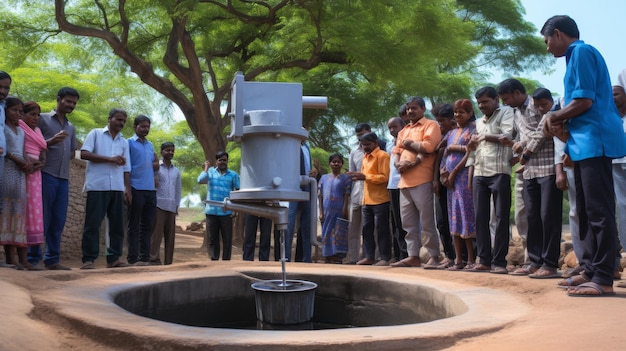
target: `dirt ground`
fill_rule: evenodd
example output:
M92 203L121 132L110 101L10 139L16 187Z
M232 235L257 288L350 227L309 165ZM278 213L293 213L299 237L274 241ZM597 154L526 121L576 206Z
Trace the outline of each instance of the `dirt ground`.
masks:
M436 349L453 350L499 351L504 350L558 350L623 349L626 342L626 330L623 323L626 312L626 289L615 287L616 295L612 297L592 298L568 297L565 291L556 287L557 280L537 280L524 277L504 276L485 273L456 272L424 270L420 268L399 268L408 274L501 290L510 294L528 307L530 313L502 329L485 335L458 339L452 347L448 341ZM117 350L124 349L124 342L99 342L82 335L81 329L55 317L54 313L38 297L45 295L47 291L60 288L69 283L53 275L59 273L49 271L29 272L0 268L0 298L3 308L0 314L0 350ZM241 250L235 246L232 263L210 263L204 250L199 249L202 239L200 235L177 234L177 246L174 258L175 264L168 267L130 267L123 270L134 270L138 280L151 269L185 270L197 268L198 264L241 264ZM88 275L97 272L108 277L115 283L116 271L104 268L94 271L79 271L80 260L66 260L62 262L73 268L72 274ZM365 276L369 270L385 270L398 268L365 266L360 268ZM98 267L104 267L104 257L96 262ZM253 262L260 265L268 263ZM158 350L158 344L153 349Z

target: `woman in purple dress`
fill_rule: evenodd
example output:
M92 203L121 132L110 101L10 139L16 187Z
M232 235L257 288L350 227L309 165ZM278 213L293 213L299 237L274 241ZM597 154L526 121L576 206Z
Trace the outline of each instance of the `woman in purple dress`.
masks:
M341 263L348 250L347 223L348 207L352 181L348 175L341 172L344 162L343 158L340 154L336 153L329 156L329 162L332 173L323 175L320 180L318 194L319 202L319 217L322 224L322 254L325 258L326 263Z
M476 236L473 199L469 176L469 168L466 163L469 153L467 146L475 129L475 117L471 101L464 99L454 102L454 117L458 127L452 130L447 134L446 146L440 176L442 184L450 189L448 193L448 211L450 231L454 239L456 257L455 264L448 269L453 270L460 270L467 266L462 261L463 244L466 248L468 260L467 265L468 269L475 263L475 256L472 239Z

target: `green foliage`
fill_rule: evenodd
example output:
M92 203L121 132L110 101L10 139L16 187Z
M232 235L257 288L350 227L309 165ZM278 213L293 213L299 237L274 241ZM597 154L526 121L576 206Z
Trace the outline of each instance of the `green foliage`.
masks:
M310 133L311 145L327 152L348 153L352 126L359 122L368 122L377 131L386 132L386 122L411 95L421 95L434 104L473 96L472 91L488 82L494 69L505 67L509 74L518 75L526 70L545 68L550 61L535 27L522 19L523 9L519 0L410 0L354 1L310 0L291 1L219 0L213 1L173 0L68 0L62 1L0 0L3 15L0 19L0 48L3 52L3 68L15 76L14 90L23 96L43 102L46 110L53 108L57 89L65 84L74 87L82 94L79 105L71 117L82 135L92 128L104 125L108 109L115 107L125 108L131 116L141 113L157 117L170 116L174 104L183 112L186 123L166 121L155 123L152 133L153 141L172 139L177 145L176 161L183 170L185 186L195 190L195 176L202 162L221 148L231 152L231 165L239 164L238 147L224 141L229 121L223 108L234 72L243 71L247 80L302 82L305 95L329 96L329 109L325 111L305 111L303 125ZM327 159L321 153L314 157L325 167ZM55 6L62 6L64 16L55 17ZM133 130L126 128L124 134L130 136Z

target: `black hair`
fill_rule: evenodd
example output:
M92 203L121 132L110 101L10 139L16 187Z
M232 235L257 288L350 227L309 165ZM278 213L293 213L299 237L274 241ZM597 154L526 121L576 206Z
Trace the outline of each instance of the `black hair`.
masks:
M551 91L545 88L538 88L533 92L532 97L534 99L545 99L549 100L553 102L554 101L552 96Z
M79 93L74 89L70 87L62 87L58 92L57 94L57 98L62 98L68 95L70 96L74 96L78 99L80 98Z
M398 115L400 117L402 117L407 115L407 113L406 104L404 104L399 108Z
M425 108L425 103L424 99L418 96L412 96L407 100L406 104L413 102L417 102L420 107Z
M140 123L146 121L150 124L151 124L151 122L150 118L144 115L139 115L135 117L133 124L135 126L139 125Z
M367 133L362 135L359 139L360 142L367 141L373 142L377 142L378 140L377 134L373 132L369 132Z
M120 108L114 108L110 110L108 117L108 119L111 119L115 114L119 113L127 117L127 112L124 110Z
M3 79L8 79L12 81L12 78L11 77L7 72L0 70L0 80Z
M498 98L498 95L496 89L490 86L485 86L476 91L475 96L476 99L480 98L486 95L488 97L493 99Z
M228 153L224 151L218 151L216 154L216 160L221 158L225 155L228 160L229 156Z
M342 155L338 153L334 153L329 156L329 163L331 163L333 159L337 157L341 160L342 164L344 163L344 160Z
M498 91L497 89L498 94L513 94L516 90L520 91L520 93L525 94L526 94L526 90L523 84L518 80L513 78L509 78L501 82L498 86Z
M162 152L165 148L171 147L175 148L175 146L173 142L163 142L160 148Z
M370 130L371 132L371 127L369 124L365 123L360 123L355 126L355 131L356 133L360 132L364 130L369 132Z
M448 103L438 103L440 104L436 104L431 110L431 113L436 117L442 117L450 119L454 119L454 109L452 105Z
M5 99L5 111L9 109L11 107L17 105L24 105L22 101L22 100L17 97L13 96L7 96Z
M550 18L546 21L541 30L540 33L545 36L552 36L557 28L561 32L572 38L579 39L580 35L578 27L575 21L571 17L564 15L558 15Z

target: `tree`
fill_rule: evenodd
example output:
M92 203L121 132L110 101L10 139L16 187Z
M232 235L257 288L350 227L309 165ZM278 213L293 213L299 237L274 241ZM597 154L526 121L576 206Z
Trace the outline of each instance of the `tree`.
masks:
M485 79L488 69L505 63L513 75L525 68L536 68L546 62L546 56L536 30L520 17L523 10L518 0L476 2L469 0L390 0L384 1L272 0L55 0L53 5L36 1L18 0L2 8L11 11L2 21L2 31L11 43L2 46L26 59L36 52L39 45L51 40L63 41L83 54L74 58L81 68L96 70L104 61L118 68L120 75L130 79L132 72L144 83L178 106L207 158L226 148L225 134L229 126L229 118L224 114L232 77L236 71L243 71L247 80L284 81L302 81L307 95L329 95L332 109L322 114L313 112L305 115L304 126L312 127L319 116L323 115L321 133L311 133L325 148L334 144L327 137L339 121L365 120L382 124L408 95L422 95L434 102L467 96L476 82ZM54 61L53 52L43 58ZM527 60L516 59L521 52Z

